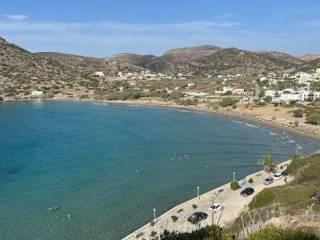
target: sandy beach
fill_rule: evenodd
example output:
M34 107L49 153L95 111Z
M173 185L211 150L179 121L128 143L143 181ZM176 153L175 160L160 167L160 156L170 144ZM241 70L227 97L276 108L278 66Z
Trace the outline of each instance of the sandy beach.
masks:
M253 178L253 184L248 183L244 186L254 187L255 193L248 197L244 197L240 195L241 188L235 191L230 189L230 183L221 186L183 203L171 209L155 219L155 224L148 223L139 229L127 236L123 238L124 240L143 239L152 239L152 236L156 234L159 236L164 230L180 232L190 232L200 227L204 227L212 224L213 223L220 226L230 226L236 218L240 216L241 212L245 211L248 205L256 195L264 189L270 187L283 185L286 183L283 178L267 186L263 184L264 179L271 174L264 171L260 171L247 176L246 180ZM208 216L206 220L201 221L200 226L192 224L187 220L189 216L198 211L204 212L208 214ZM209 207L214 203L220 203L223 209L212 215L209 210ZM281 166L287 166L290 162L290 160L279 164L278 166L279 170ZM287 178L287 182L291 181L293 178ZM174 222L172 216L178 217Z

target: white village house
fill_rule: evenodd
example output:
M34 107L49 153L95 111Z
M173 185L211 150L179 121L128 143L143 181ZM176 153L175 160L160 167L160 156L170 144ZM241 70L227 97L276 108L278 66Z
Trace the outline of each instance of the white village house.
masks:
M43 91L35 90L31 92L31 96L42 96L43 95Z
M242 89L238 88L239 89L234 89L232 90L232 94L237 95L244 95L245 91L246 90Z
M199 92L193 92L190 91L185 93L187 96L196 97L204 97L208 96L208 93L197 91Z
M95 76L100 77L105 77L105 76L104 72L100 71L98 71L94 73Z
M310 81L310 77L312 77L308 74L303 72L299 72L301 73L298 73L299 78L298 80L298 84L306 84L306 82Z

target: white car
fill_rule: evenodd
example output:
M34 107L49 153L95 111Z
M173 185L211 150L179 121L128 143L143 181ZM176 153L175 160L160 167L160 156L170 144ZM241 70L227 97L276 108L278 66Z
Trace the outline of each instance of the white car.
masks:
M273 183L274 182L274 178L271 176L269 177L268 177L264 180L263 184L265 185L269 185Z
M282 178L282 174L280 173L276 173L273 175L273 179L276 181L281 179Z
M215 213L221 210L222 208L222 206L218 203L214 203L213 205L209 207L209 211L211 212L212 211Z

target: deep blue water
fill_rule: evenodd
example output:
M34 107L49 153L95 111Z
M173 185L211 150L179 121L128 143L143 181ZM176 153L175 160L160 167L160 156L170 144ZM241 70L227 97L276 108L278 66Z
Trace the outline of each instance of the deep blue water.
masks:
M277 161L286 160L296 152L309 153L319 149L319 143L291 135L284 135L279 131L203 113L186 112L157 108L70 102L28 102L0 104L0 240L82 240L119 239L149 221L153 215L152 209L156 207L159 214L196 195L196 186L200 185L201 192L207 191L232 179L232 172L236 171L239 178L261 168L260 160L264 154L272 153ZM59 208L54 211L47 210L55 206Z

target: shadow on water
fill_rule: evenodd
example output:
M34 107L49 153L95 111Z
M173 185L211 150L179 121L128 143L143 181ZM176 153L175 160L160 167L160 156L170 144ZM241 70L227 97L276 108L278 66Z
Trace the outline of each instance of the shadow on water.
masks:
M22 169L20 169L22 168L18 166L14 166L12 167L0 168L0 172L1 172L6 175L9 176L14 176L18 174L19 174L19 171L20 173Z

